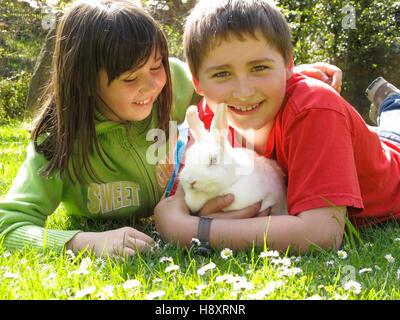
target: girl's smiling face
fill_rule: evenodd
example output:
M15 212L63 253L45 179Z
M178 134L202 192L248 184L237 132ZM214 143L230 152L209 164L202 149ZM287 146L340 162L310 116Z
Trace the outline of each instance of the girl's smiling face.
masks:
M228 118L232 126L243 130L252 129L257 130L273 124L274 119L280 108L284 98L286 86L286 82L292 75L292 63L287 65L282 55L272 46L267 42L261 32L257 31L255 34L257 38L245 35L243 40L233 36L221 40L204 58L199 68L196 90L205 97L208 104L215 113L217 103L225 103L229 106L228 111Z
M134 121L139 121L143 120L149 116L152 110L153 104L161 92L166 83L167 79L163 63L163 57L158 53L153 52L147 62L141 67L133 71L129 71L125 72L115 79L108 85L108 76L104 68L99 71L98 82L98 94L107 107L102 107L100 110L107 119L117 122Z

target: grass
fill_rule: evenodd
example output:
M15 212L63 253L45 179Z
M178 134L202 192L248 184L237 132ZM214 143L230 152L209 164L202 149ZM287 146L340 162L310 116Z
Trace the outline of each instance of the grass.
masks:
M123 260L96 257L86 252L75 256L68 252L57 254L50 250L44 252L26 248L21 251L10 252L0 245L0 300L16 299L27 300L31 299L46 300L104 299L119 300L169 299L173 300L198 299L221 299L226 300L253 299L294 299L361 300L400 299L399 283L400 241L400 229L397 222L393 221L362 231L351 241L345 239L340 252L315 251L305 256L287 256L262 248L254 248L248 252L238 252L222 257L220 249L207 256L200 255L195 248L188 250L175 247L158 239L150 220L136 222L135 226L156 238L157 244L153 251ZM14 121L0 127L0 199L4 197L26 155L26 147L28 143L27 123ZM86 230L104 230L118 226L122 223L113 222L91 224L84 220L69 219L60 208L49 219L48 228L82 228Z

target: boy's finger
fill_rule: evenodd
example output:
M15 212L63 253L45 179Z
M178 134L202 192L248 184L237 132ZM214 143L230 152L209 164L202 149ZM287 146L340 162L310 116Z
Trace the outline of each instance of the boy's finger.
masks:
M261 206L261 202L257 203L240 210L231 211L227 212L211 214L208 216L212 218L225 219L242 219L251 218L257 215L258 212Z
M233 195L229 194L224 196L219 196L210 200L206 202L200 211L198 215L201 216L207 216L214 213L219 212L224 208L231 204L234 199Z

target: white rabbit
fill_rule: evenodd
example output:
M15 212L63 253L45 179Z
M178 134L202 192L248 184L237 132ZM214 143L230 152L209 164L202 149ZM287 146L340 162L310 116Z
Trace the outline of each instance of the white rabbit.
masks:
M227 138L228 126L226 104L219 104L209 133L204 127L197 114L197 107L191 105L186 112L186 118L195 141L186 151L184 167L181 172L179 178L185 193L185 201L193 213L198 212L208 200L220 195L233 194L235 199L232 204L222 210L224 211L241 209L260 201L263 201L259 212L271 207L271 214L286 214L286 189L283 172L275 161L257 155L254 151L243 148L233 148Z

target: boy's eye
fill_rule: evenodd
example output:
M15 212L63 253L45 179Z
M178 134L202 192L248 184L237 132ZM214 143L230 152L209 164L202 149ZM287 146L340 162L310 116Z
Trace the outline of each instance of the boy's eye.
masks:
M221 72L216 73L212 76L215 78L221 78L226 77L230 75L230 73L226 71L223 71Z
M260 66L256 66L251 69L254 71L263 71L267 69L269 69L269 67L264 65L258 65Z

